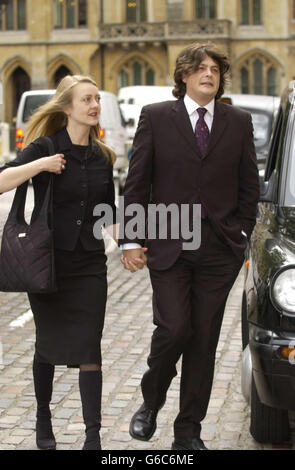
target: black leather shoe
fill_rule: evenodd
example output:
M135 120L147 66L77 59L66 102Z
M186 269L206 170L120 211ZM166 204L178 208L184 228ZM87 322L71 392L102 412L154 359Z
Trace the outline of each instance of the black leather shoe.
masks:
M156 430L157 426L156 420L157 416L159 410L163 405L158 409L154 410L148 408L144 403L133 416L130 423L129 432L132 437L139 440L146 441L150 440Z
M175 439L173 443L172 444L172 450L208 450L205 446L203 441L199 438L194 437L196 438L188 439Z

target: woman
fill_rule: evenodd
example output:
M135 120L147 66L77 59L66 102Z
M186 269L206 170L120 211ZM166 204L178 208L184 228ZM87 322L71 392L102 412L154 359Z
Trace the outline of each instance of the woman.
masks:
M115 157L114 152L99 141L100 95L96 84L90 77L76 76L66 76L60 83L53 98L35 113L28 124L24 150L16 159L1 168L0 181L0 192L6 192L32 178L35 194L35 205L32 217L37 213L49 180L49 174L54 172L53 195L53 224L56 272L58 292L50 294L29 294L29 299L36 327L36 345L33 366L33 373L37 407L36 442L39 449L56 449L56 444L51 423L50 405L55 365L66 365L70 367L80 367L79 382L86 436L83 450L101 450L99 430L101 425L101 399L102 381L100 344L103 328L107 293L106 262L103 240L95 239L93 233L94 218L93 209L99 203L109 203L115 216L113 173L112 168ZM42 136L51 136L56 154L48 157L48 144Z

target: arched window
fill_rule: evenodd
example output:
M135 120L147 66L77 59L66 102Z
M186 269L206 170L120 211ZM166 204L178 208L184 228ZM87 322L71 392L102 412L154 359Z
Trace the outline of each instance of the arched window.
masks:
M212 19L216 18L216 0L195 0L195 6L196 18L205 19Z
M155 73L151 66L147 62L140 58L133 58L124 64L118 75L118 89L119 89L125 86L140 85L155 85Z
M131 23L144 22L147 20L146 4L146 0L126 0L126 18L127 22Z
M275 96L278 92L278 70L269 58L260 53L254 54L244 61L239 70L240 92L244 94L249 94L270 95Z
M245 25L258 25L262 24L262 13L261 0L240 0L240 24Z
M87 0L54 0L54 29L77 28L82 28L87 26Z

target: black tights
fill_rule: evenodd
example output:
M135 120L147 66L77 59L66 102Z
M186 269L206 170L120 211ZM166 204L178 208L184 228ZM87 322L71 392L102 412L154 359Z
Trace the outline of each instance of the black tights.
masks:
M39 411L43 411L46 415L50 415L49 408L49 404L51 400L52 394L52 389L55 367L54 365L46 363L40 362L34 357L33 366L33 373L35 392L36 397L38 405ZM84 364L80 366L80 372L97 371L101 370L100 364Z

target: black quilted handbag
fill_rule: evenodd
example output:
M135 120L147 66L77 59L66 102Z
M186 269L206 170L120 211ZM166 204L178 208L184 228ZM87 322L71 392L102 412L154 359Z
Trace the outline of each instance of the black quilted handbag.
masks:
M28 185L28 181L17 187L11 209L3 230L0 258L0 291L11 292L46 293L57 291L56 286L54 263L53 236L52 229L52 200L53 176L51 173L42 206L34 221L29 224L25 221L25 205ZM46 137L49 148L49 155L55 154L51 139Z

